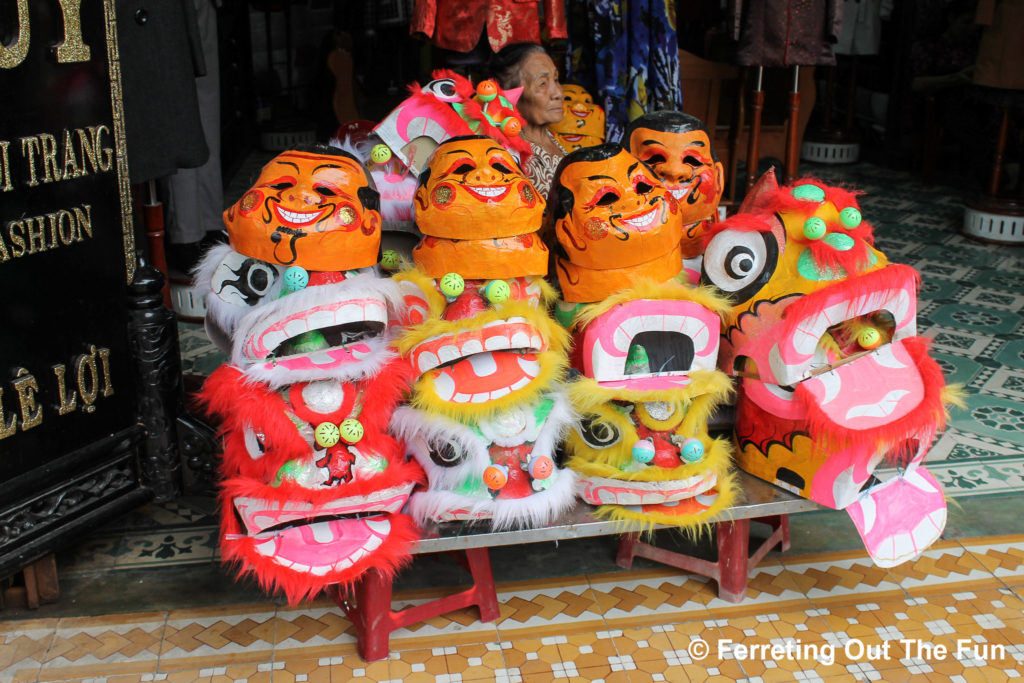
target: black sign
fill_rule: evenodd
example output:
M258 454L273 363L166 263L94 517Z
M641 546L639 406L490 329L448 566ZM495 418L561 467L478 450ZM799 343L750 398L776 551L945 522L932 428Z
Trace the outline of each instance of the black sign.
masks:
M139 430L134 368L128 349L126 285L133 280L135 260L113 0L5 0L0 7L0 93L4 94L0 122L0 472L0 497L5 505L28 493L53 490L52 500L32 504L56 507L35 513L56 515L69 496L58 487L78 476L82 487L111 486L111 477L127 480L137 479L134 465L122 463L116 475L85 476L103 469L96 463L115 451L130 452L141 437L125 438L126 433Z

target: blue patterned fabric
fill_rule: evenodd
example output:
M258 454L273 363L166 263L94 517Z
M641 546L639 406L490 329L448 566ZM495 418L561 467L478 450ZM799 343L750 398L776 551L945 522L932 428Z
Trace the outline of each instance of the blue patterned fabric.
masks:
M569 4L568 19L569 41L563 82L578 83L586 88L606 111L606 139L613 142L620 139L627 123L643 113L663 109L682 110L674 3L663 0L588 0Z

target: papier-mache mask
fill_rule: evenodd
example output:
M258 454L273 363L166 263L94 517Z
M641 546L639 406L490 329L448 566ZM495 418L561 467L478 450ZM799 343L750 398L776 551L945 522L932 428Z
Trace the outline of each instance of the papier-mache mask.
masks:
M640 276L659 282L673 278L681 270L680 241L682 231L677 202L650 168L617 144L609 143L572 152L563 159L555 174L552 187L559 204L552 208L555 234L563 254L557 260L557 273L564 300L571 302L596 302L628 286Z
M452 137L479 134L494 139L525 163L531 152L529 144L519 136L524 121L514 108L522 89L503 91L492 81L485 81L475 86L466 78L450 70L439 70L432 73L433 79L422 87L415 83L410 86L410 96L397 107L373 130L414 174L418 175L425 167L427 160L439 144Z
M224 220L231 243L239 252L268 263L286 266L296 265L312 271L350 270L372 266L377 262L380 240L379 197L366 171L357 158L340 150L322 146L315 151L286 150L265 165L253 186L233 205L224 212Z
M323 173L343 168L348 175L350 166L361 169L349 155L284 152L267 165L255 187L227 212L230 245L217 245L204 256L195 274L196 287L206 294L206 326L211 339L230 354L230 361L252 380L266 382L274 388L295 382L332 378L349 379L371 375L396 354L387 349L387 332L394 324L406 322L409 315L422 317L426 304L418 290L378 276L374 266L381 236L378 226L367 236L363 218L371 216L379 227L379 216L375 210L352 211L354 228L317 232L316 222L301 230L289 228L274 217L279 215L295 223L301 215L319 211L325 224L363 196L369 205L375 196L363 172L346 187L324 184ZM315 253L301 246L307 238L332 235ZM283 264L274 254L289 239L295 248L287 248ZM246 214L247 197L262 196Z
M717 218L718 207L724 188L724 170L716 155L707 129L697 118L674 111L659 111L645 114L629 123L624 140L632 154L648 164L661 179L678 202L681 219L684 226L684 258L696 256L702 251L701 238L706 228L706 221L714 222Z
M577 493L584 501L599 506L598 515L642 526L669 524L684 527L700 526L735 501L735 487L730 469L732 451L726 441L709 436L708 420L717 407L733 394L730 378L716 368L722 317L731 316L726 302L709 290L692 288L676 282L656 283L641 280L635 287L575 311L575 341L572 365L582 373L570 386L570 402L581 418L567 438L568 465L578 474Z
M398 274L397 279L408 278L429 295L430 312L423 324L410 326L396 341L397 347L419 373L408 406L397 410L392 424L427 473L429 486L411 497L408 509L417 521L488 520L494 528L547 524L574 503L574 477L555 464L555 450L573 416L560 384L566 363L567 333L545 312L555 293L540 276L522 276L488 280L464 279L454 271L437 280L416 269Z
M492 139L480 136L467 136L448 140L436 149L420 179L420 185L415 194L415 218L420 230L426 235L451 239L476 239L485 234L489 237L510 237L538 231L546 204L510 153Z
M436 148L420 178L415 204L417 225L425 236L412 254L418 268L431 278L440 279L449 273L457 273L464 279L500 279L547 274L549 252L538 234L546 203L509 153L489 138L478 136L465 136L447 140Z
M254 574L265 590L283 590L291 604L316 595L325 585L350 583L371 567L389 576L410 559L409 543L419 537L419 530L401 510L414 486L423 481L423 472L415 462L406 461L401 444L388 434L389 419L411 377L406 363L395 358L372 378L348 383L328 379L293 384L278 392L248 380L236 367L223 366L210 375L201 395L211 412L221 419L224 445L221 468L221 550L224 560L235 563L240 574Z
M563 110L565 114L560 122L549 124L548 128L562 146L569 151L600 144L605 141L605 114L603 109L594 102L589 92L581 86L572 84L562 84L564 100Z
M872 227L862 217L855 193L811 179L780 189L769 174L751 191L739 214L712 228L703 261L702 280L732 298L737 321L724 332L719 366L742 379L736 426L739 465L747 471L830 507L849 510L873 559L881 566L891 566L916 556L940 535L945 522L945 501L936 480L920 465L936 431L945 425L945 403L951 400L938 365L928 355L928 341L916 336L917 273L909 266L892 264L873 245ZM906 468L900 476L862 491L877 464L886 458Z

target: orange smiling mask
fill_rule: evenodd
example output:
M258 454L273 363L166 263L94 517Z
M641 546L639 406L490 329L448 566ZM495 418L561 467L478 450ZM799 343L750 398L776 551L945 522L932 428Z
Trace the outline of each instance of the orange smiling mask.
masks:
M558 259L558 274L565 301L586 302L603 299L614 291L601 292L589 286L586 293L574 291L580 282L570 274L574 271L619 271L634 267L649 270L652 262L672 260L657 270L669 279L682 268L677 251L683 231L676 201L650 168L617 144L606 144L575 151L565 158L556 173L554 185L559 201L553 212L556 236L565 256Z
M311 151L294 150L283 152L265 165L253 186L241 199L224 212L224 220L232 247L241 254L269 263L302 267L309 271L329 271L348 270L373 266L377 261L381 237L380 230L379 196L368 174L358 160L347 152L319 145Z
M511 237L533 232L539 229L545 203L510 153L494 140L480 136L461 136L442 143L433 153L415 195L416 224L425 235L449 239L478 239L482 237Z
M561 121L549 125L548 128L562 146L569 151L603 143L605 139L605 114L602 108L595 104L590 94L582 86L570 84L562 84L564 99L564 115Z
M714 222L717 217L718 206L724 189L724 169L714 152L711 140L703 123L694 117L674 111L657 111L642 116L630 123L624 140L633 154L651 166L678 202L684 230L683 250L685 258L700 254L700 237L705 231L707 222Z

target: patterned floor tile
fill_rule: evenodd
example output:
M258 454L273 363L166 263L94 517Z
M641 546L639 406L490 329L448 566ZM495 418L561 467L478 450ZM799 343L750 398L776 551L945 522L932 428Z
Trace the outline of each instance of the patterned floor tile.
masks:
M217 531L214 526L195 529L165 529L157 533L125 536L122 553L116 558L115 569L150 567L172 564L177 565L207 563L212 562L217 542Z

